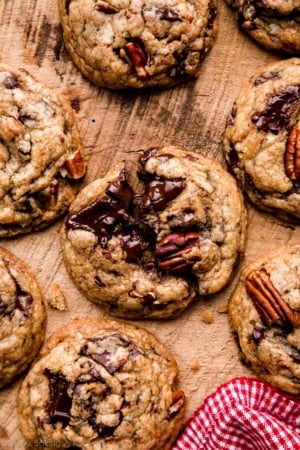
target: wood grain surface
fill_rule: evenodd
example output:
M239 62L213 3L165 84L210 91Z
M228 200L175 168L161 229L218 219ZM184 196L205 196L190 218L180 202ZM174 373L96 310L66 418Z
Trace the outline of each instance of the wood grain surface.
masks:
M111 165L121 159L129 160L135 151L164 143L179 144L189 149L206 155L224 164L222 153L222 138L226 117L242 85L249 77L266 64L281 58L264 50L238 30L232 14L223 1L219 0L219 32L214 47L203 63L201 75L197 81L170 90L139 92L113 92L95 87L85 79L73 64L63 44L56 0L0 0L0 61L19 67L24 67L43 83L68 97L76 107L76 115L83 145L89 158L89 164L85 184L105 174ZM180 384L187 394L187 417L222 383L236 376L253 374L240 363L237 347L229 330L227 314L220 312L226 304L238 278L238 271L232 282L223 292L209 298L204 302L196 302L178 319L167 321L150 321L136 322L156 335L173 352L180 369ZM84 298L77 290L67 275L62 259L59 238L62 221L44 231L0 242L2 246L10 250L27 263L35 275L46 297L53 282L59 284L66 298L68 310L63 312L47 307L47 335L74 317L103 316L101 309ZM249 207L249 223L246 255L240 267L251 261L263 252L288 243L299 243L299 228L287 226ZM21 378L0 392L0 450L25 449L26 445L18 428L16 413L16 397ZM213 319L213 323L206 323L202 316L208 312Z

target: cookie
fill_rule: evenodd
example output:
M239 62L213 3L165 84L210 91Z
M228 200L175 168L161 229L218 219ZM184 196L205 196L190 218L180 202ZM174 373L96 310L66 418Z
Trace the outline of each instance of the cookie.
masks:
M95 180L83 189L72 204L62 231L62 244L64 260L71 277L81 292L89 299L102 305L112 315L125 318L169 318L178 316L196 297L209 295L219 291L227 284L244 249L246 236L246 213L241 195L234 179L219 164L196 153L175 146L168 145L139 152L139 160L134 166L140 181L133 189L133 171L128 172L122 163L112 168L105 177Z
M114 89L157 87L169 87L197 77L203 60L214 43L217 32L217 12L214 0L156 0L152 2L147 1L85 0L58 0L65 45L73 61L84 75L97 86Z
M237 20L240 27L262 46L267 49L280 52L291 55L296 55L300 53L300 0L225 0L228 5L235 11Z
M228 118L224 138L224 150L229 169L233 172L242 188L247 194L251 202L259 208L288 221L299 221L300 215L300 188L299 183L300 173L298 160L300 156L300 59L291 58L286 60L276 62L266 67L248 81L241 91Z
M236 335L244 360L256 374L274 386L292 394L300 395L300 275L299 271L300 261L300 245L281 248L262 256L244 269L236 288L229 302L229 316L232 329Z
M18 375L25 370L35 357L39 350L44 338L45 326L45 310L41 291L35 278L24 263L7 250L0 248L0 278L1 282L0 297L0 388L7 385Z
M21 386L18 398L18 412L21 431L28 442L44 448L75 447L84 450L102 449L127 450L165 450L170 449L182 425L185 399L183 390L177 388L178 367L173 356L155 337L145 330L129 324L107 319L92 318L84 320L74 320L53 334L47 341L40 354L40 358L31 369Z
M6 65L0 63L0 237L8 237L43 229L64 214L77 192L77 181L84 175L84 164L78 131L73 111L68 102L59 97L53 92L39 83L24 69L17 70Z

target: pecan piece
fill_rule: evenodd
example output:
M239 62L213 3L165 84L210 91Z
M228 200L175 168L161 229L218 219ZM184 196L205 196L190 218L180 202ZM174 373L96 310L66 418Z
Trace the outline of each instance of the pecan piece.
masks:
M300 178L300 126L295 125L292 129L288 137L286 145L286 149L284 155L284 160L285 172L288 177L293 180Z
M25 128L23 124L20 120L15 119L13 116L6 116L2 115L0 118L0 139L5 143L13 141L16 137L23 133Z
M198 233L194 232L180 233L173 233L168 235L156 244L154 255L159 259L158 267L170 273L180 275L193 267L196 262L201 260L199 238Z
M94 9L98 11L98 12L102 12L108 14L115 14L120 11L119 10L111 5L110 5L105 1L100 0L95 4Z
M245 281L246 290L253 301L264 323L269 326L275 323L283 326L295 328L300 327L300 312L295 311L287 304L273 284L268 273L263 269L261 270L254 270L248 275Z
M183 390L179 389L172 393L172 402L169 409L169 417L174 415L181 409L185 402L185 395Z
M85 173L85 163L80 150L79 148L75 153L70 156L65 162L65 168L67 172L69 177L73 179L79 179L83 177Z
M139 78L144 81L148 79L148 75L145 69L148 60L148 56L144 47L141 42L133 41L135 42L128 42L125 46L124 50L126 55L130 62L134 67L136 71Z

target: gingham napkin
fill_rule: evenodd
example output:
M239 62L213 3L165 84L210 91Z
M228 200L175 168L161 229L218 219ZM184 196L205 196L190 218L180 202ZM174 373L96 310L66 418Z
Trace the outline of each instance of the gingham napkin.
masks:
M217 391L205 399L204 403L187 422L183 432L171 450L288 450L300 450L300 402L279 392L264 382L253 378L238 377L220 386Z

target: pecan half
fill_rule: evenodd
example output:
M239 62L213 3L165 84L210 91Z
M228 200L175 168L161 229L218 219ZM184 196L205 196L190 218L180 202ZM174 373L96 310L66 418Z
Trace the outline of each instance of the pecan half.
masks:
M156 244L154 255L159 259L158 267L173 274L181 274L192 268L195 263L201 260L199 238L198 233L194 232L180 233L173 233L168 235Z
M292 129L288 137L286 145L286 149L284 155L284 159L285 173L291 180L300 178L300 125L296 124Z
M85 173L85 163L80 150L79 148L75 153L70 156L65 162L65 168L67 172L69 177L73 179L79 179L83 177Z
M275 323L283 326L296 328L300 326L300 312L295 311L287 304L273 284L268 273L263 269L261 270L254 270L248 275L245 281L246 290L253 301L264 323L269 326Z
M138 77L142 80L147 80L149 76L145 68L148 60L148 56L142 42L133 41L135 42L128 42L125 46L124 50L126 55L130 62L134 67L137 73Z

